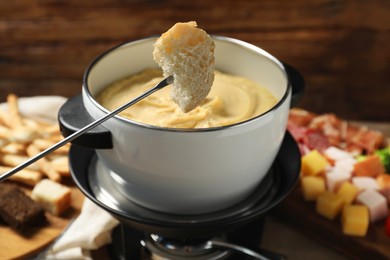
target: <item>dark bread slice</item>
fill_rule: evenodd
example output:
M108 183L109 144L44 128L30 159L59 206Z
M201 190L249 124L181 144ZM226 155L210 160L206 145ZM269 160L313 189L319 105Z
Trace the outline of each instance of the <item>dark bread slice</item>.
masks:
M18 231L22 231L29 227L38 226L43 223L44 223L45 219L44 209L37 203L27 196L25 193L18 189L13 189L0 197L0 217L12 228Z
M3 196L3 195L8 193L13 190L18 189L18 186L16 184L6 183L0 183L0 197Z
M0 197L4 195L5 194L6 194L11 191L14 190L18 189L18 186L16 184L6 183L2 182L1 184L0 182ZM0 224L4 224L5 223L3 219L0 216Z
M16 184L4 182L2 183L0 183L0 197L8 193L13 190L18 189L18 186ZM5 223L3 219L0 216L0 224L4 224Z

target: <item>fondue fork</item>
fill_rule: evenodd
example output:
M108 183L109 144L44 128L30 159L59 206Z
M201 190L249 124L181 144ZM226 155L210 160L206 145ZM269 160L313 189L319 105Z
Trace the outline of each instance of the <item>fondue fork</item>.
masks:
M150 89L146 91L134 99L117 108L104 116L96 120L77 131L55 144L36 155L19 165L12 169L7 172L3 173L0 177L0 182L4 180L35 162L42 158L48 154L58 149L77 138L86 132L92 129L106 121L112 117L133 105L150 95L159 90L173 83L175 77L169 76L160 82Z

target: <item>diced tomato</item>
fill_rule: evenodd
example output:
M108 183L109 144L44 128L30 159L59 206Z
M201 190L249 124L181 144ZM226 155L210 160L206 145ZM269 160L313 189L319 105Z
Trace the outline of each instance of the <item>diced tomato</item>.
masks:
M385 231L388 236L390 236L390 216L388 216L385 223Z

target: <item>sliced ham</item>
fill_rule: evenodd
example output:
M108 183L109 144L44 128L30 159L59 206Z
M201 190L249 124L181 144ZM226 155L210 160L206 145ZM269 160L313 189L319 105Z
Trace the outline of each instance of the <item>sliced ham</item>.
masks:
M335 115L330 113L319 115L300 109L292 109L290 112L288 124L288 129L294 137L296 141L305 144L310 149L315 149L322 151L328 147L331 146L337 147L347 151L354 155L365 154L370 154L384 145L385 139L384 135L380 132L367 129L367 127L362 127L351 124L344 120L342 120Z

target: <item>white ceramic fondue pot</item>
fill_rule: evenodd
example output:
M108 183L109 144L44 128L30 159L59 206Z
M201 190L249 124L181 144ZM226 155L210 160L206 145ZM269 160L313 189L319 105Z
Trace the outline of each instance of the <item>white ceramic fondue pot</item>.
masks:
M246 198L259 184L271 166L281 145L286 130L286 126L291 99L291 85L284 66L274 57L260 48L239 40L218 36L212 36L215 43L215 61L216 69L232 74L246 77L268 88L278 100L277 104L264 114L243 122L227 126L203 129L176 129L153 126L137 122L118 116L111 118L102 125L111 135L112 148L95 150L99 161L109 170L112 183L116 189L111 192L120 192L130 200L149 209L174 214L198 214L214 212L231 206ZM145 68L158 67L152 57L154 37L126 43L116 47L97 57L86 70L82 90L82 102L85 109L93 119L98 119L109 112L96 101L96 97L100 91L113 82L139 72ZM92 143L100 143L104 138L95 138Z

